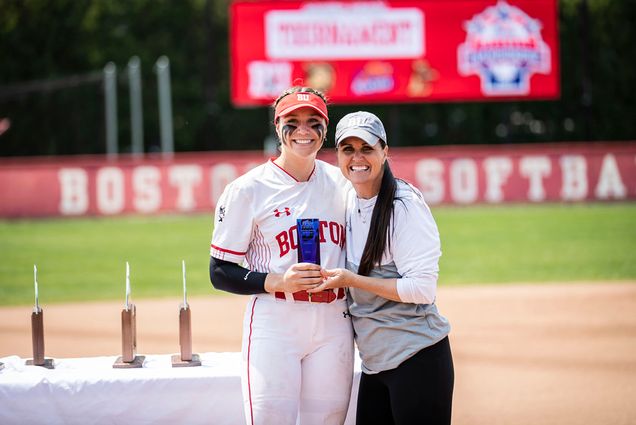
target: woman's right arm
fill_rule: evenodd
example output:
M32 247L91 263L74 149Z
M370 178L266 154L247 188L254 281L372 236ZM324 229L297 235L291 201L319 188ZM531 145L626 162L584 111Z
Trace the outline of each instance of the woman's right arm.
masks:
M216 205L214 220L214 229L211 242L209 270L210 280L214 288L236 294L247 295L264 293L265 281L267 273L253 272L239 265L243 262L249 245L254 224L254 213L252 209L253 201L251 179L242 178L227 185Z
M217 289L237 294L246 295L280 292L295 292L303 290L309 290L319 285L322 281L321 269L319 265L304 263L293 264L284 274L274 273L266 273L251 271L235 263L211 257L209 271L212 285Z
M232 293L244 295L260 294L265 292L265 281L268 273L253 272L235 263L215 258L211 256L209 268L210 279L214 288Z

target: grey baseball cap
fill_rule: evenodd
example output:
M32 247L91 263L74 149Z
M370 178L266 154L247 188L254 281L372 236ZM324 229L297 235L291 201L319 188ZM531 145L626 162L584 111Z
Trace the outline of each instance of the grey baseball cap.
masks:
M383 125L380 119L374 114L364 111L358 111L346 115L337 123L335 141L337 147L343 139L350 137L358 137L373 147L380 139L387 143L386 133Z

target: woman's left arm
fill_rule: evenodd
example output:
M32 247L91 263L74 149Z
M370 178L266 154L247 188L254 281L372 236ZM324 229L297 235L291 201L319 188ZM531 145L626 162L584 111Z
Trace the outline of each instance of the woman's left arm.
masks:
M401 277L397 281L396 288L401 301L416 304L430 304L435 301L439 268L438 264L441 254L439 232L430 210L424 201L420 194L413 193L402 201L397 201L395 207L395 233L392 239L393 244L391 248L394 262Z
M391 239L391 257L397 268L400 278L378 278L359 275L345 269L322 270L326 280L311 293L330 288L351 287L365 290L393 301L420 304L429 304L435 301L437 284L438 266L438 261L441 254L439 235L435 222L430 211L424 202L418 198L396 202L394 221L395 227Z

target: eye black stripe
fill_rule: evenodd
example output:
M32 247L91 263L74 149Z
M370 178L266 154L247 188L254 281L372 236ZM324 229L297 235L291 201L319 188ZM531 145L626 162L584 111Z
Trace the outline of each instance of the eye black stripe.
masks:
M319 136L319 140L322 141L324 137L325 133L325 127L321 124L323 123L319 123L312 125L312 127L316 132Z
M284 125L283 125L281 129L281 132L283 141L287 140L290 136L297 128L297 126L288 123Z

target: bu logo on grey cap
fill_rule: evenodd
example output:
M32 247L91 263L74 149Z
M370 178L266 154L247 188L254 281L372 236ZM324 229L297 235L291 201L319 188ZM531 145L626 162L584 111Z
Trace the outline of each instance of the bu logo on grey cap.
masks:
M383 125L380 119L375 115L369 112L363 111L358 111L344 116L338 123L336 129L336 146L343 140L349 137L357 137L363 140L371 146L375 145L379 139L387 143L386 133Z

